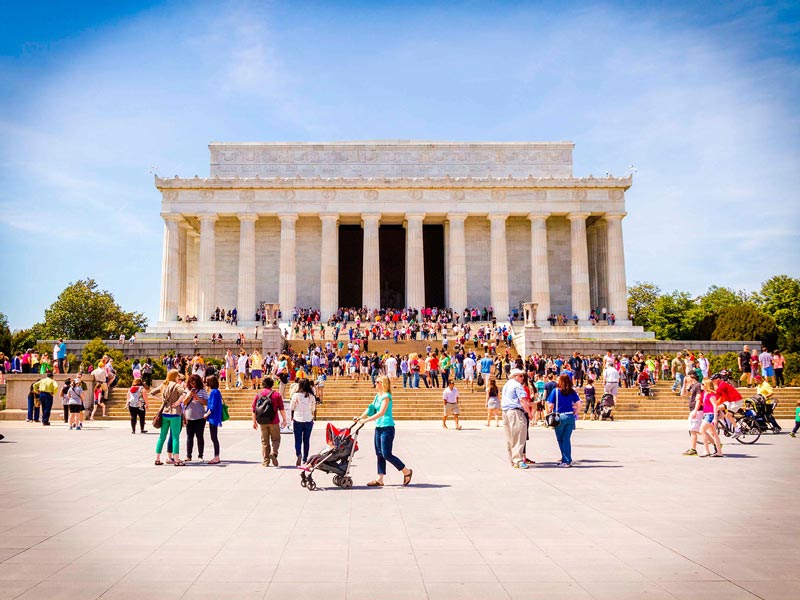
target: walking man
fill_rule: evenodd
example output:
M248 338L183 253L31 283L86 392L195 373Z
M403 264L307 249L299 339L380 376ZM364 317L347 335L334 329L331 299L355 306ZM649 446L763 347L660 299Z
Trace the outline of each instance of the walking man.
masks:
M281 439L281 428L285 428L288 424L283 401L281 394L273 389L274 381L269 376L264 379L264 388L255 396L252 406L252 429L260 429L262 452L262 466L269 467L271 461L273 466L279 466L278 455ZM271 403L271 409L267 411L262 410L265 402ZM262 419L257 415L267 415L266 422L258 422Z
M522 383L524 376L524 371L515 368L509 374L510 378L503 387L501 401L505 434L509 459L513 467L523 469L528 468L528 464L523 460L523 456L526 440L528 419L525 414L529 412L526 400L526 394Z
M447 387L443 391L442 397L444 410L442 424L443 428L447 429L448 428L446 423L448 416L452 415L454 419L457 431L463 429L459 423L459 415L460 411L458 403L459 393L455 386L455 381L450 381Z

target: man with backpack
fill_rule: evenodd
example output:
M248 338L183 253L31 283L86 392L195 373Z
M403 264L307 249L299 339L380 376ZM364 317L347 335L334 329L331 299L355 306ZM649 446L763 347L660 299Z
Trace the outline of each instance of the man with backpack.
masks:
M274 384L272 377L266 377L263 382L263 389L256 394L252 405L253 421L253 429L260 429L262 450L262 466L268 467L271 461L274 466L279 466L277 457L281 441L280 434L281 428L288 426L283 400L279 392L272 389Z

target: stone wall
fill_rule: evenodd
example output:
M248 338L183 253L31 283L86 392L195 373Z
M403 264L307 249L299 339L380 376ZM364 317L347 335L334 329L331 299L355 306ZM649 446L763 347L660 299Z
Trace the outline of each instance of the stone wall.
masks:
M27 410L27 397L32 384L42 378L42 376L33 374L11 374L7 377L6 392L7 408L12 409ZM84 398L84 406L88 407L92 406L94 390L94 378L89 375L84 375L82 381L87 389ZM63 412L60 397L55 396L51 416L51 421L56 421L61 420ZM54 379L60 386L69 375L55 375Z
M748 345L752 348L761 346L759 341L670 341L648 340L624 340L620 341L612 340L544 340L542 344L543 352L548 355L565 354L571 354L576 351L585 355L604 354L608 349L617 354L632 354L638 350L650 355L667 354L673 354L687 349L708 354L718 354L741 351L743 345Z

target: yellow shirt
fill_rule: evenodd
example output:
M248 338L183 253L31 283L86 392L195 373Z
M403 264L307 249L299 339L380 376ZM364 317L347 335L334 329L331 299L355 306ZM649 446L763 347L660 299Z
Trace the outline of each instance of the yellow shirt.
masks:
M251 370L262 370L263 360L261 356L251 355L250 359L251 365Z
M34 384L34 389L41 393L42 392L48 393L52 395L56 394L59 388L59 384L50 378L45 378Z
M773 390L770 384L766 380L759 384L756 390L758 394L762 395L765 399L769 399L773 394Z

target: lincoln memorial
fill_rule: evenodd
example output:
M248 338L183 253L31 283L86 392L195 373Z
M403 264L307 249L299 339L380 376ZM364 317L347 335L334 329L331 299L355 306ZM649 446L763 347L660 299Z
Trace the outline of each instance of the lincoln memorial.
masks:
M471 143L465 142L371 141L318 143L210 143L210 177L155 178L161 195L164 226L160 319L154 330L181 330L178 316L196 315L200 331L217 307L238 310L240 325L252 324L261 302L279 305L286 321L295 307L319 308L325 320L340 306L393 307L491 307L501 322L525 301L537 303L537 325L548 330L548 314L578 315L580 328L585 328L592 309L615 314L618 331L633 330L628 320L622 222L625 215L625 194L632 182L631 177L574 177L572 165L572 142Z

